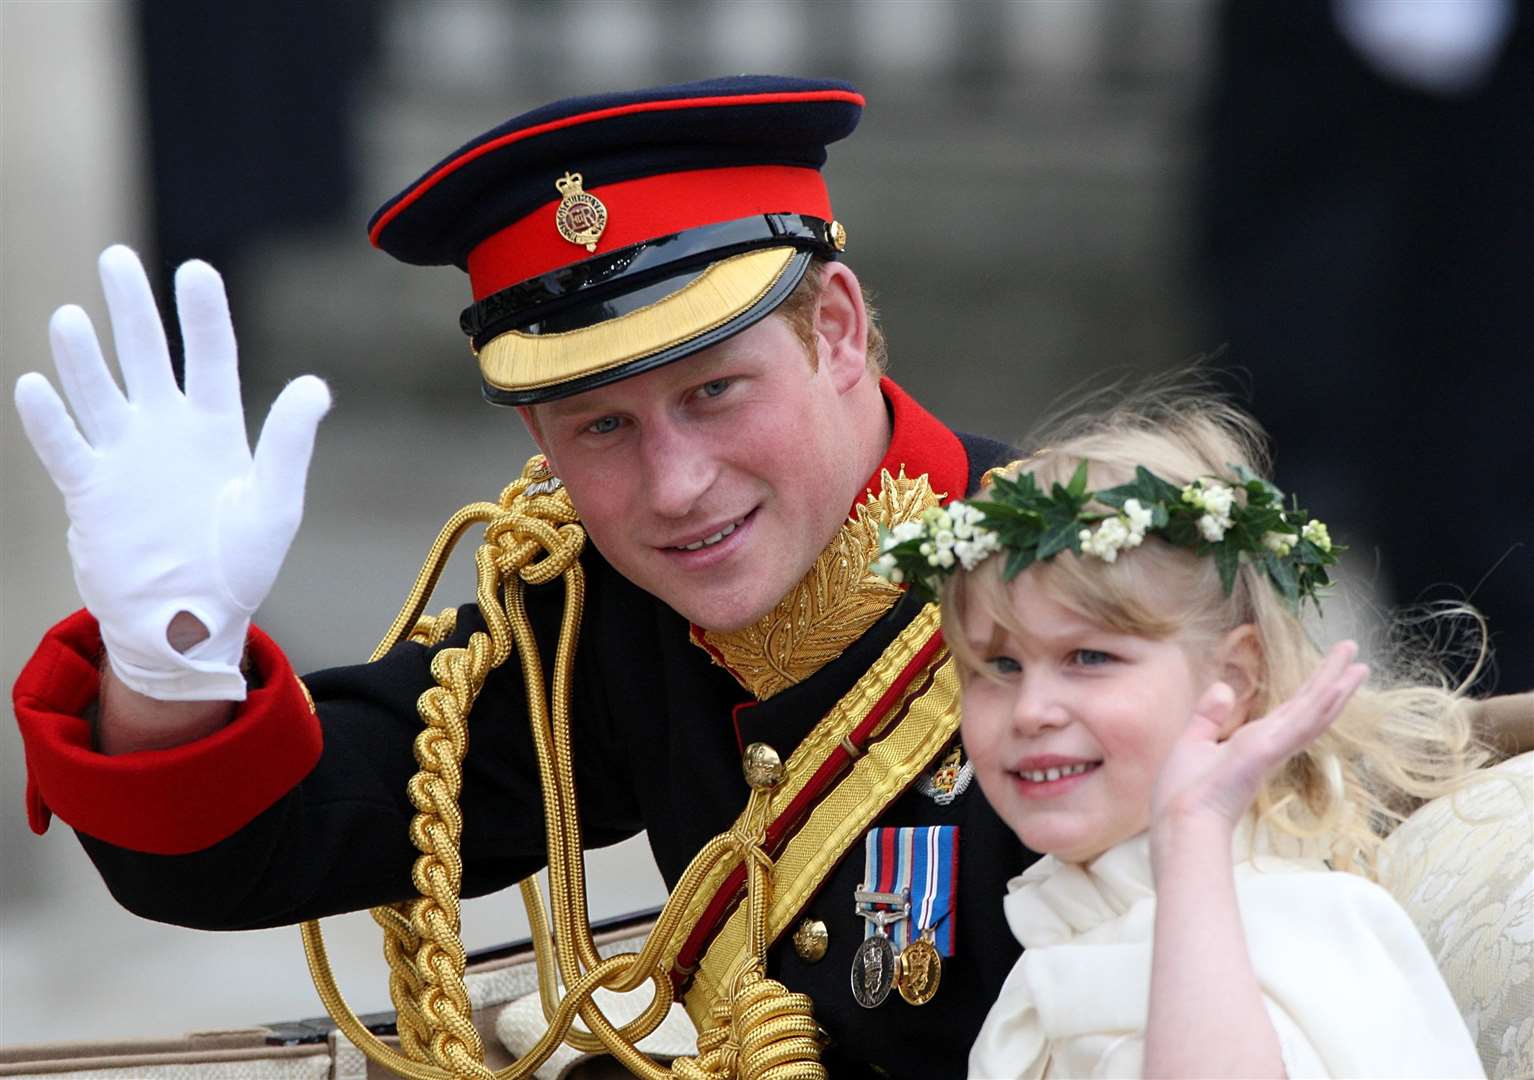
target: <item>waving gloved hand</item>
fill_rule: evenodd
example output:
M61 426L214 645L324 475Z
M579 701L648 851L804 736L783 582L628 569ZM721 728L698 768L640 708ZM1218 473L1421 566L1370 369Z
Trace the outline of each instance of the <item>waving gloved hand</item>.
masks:
M235 341L221 276L197 260L181 265L175 277L177 307L185 346L185 394L175 382L162 325L144 270L132 250L117 245L104 251L98 263L126 394L117 387L106 365L93 326L83 310L70 304L55 312L49 328L56 370L75 419L45 377L33 371L16 383L15 400L27 436L65 500L69 519L68 544L79 593L98 622L113 671L132 690L160 700L242 700L246 692L240 666L249 620L273 583L301 518L305 479L319 420L330 407L328 387L313 375L291 381L273 404L253 455L249 448L239 394ZM166 636L173 618L185 612L205 626L208 637L181 653Z

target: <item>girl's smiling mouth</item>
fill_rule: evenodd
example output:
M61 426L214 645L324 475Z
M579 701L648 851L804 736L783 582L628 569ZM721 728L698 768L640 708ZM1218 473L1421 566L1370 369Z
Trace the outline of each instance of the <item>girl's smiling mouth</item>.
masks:
M1020 795L1030 798L1054 797L1076 786L1100 767L1101 761L1067 758L1056 754L1025 759L1017 767L1006 771Z

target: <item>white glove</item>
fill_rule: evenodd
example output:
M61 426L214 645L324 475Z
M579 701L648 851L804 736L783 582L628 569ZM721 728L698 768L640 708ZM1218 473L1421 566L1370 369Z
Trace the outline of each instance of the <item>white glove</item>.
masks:
M330 407L328 387L313 375L291 381L273 404L254 455L249 450L239 392L235 341L221 276L204 262L187 262L176 271L176 299L185 348L185 394L176 385L160 318L144 270L132 250L114 245L97 261L127 396L113 382L88 315L73 304L57 309L49 325L56 370L75 417L74 421L47 378L33 371L16 383L15 400L27 437L64 498L70 521L68 544L79 594L99 623L112 670L131 689L160 700L243 700L246 688L240 667L250 617L269 591L300 522L306 473L319 420ZM181 654L167 641L168 624L181 611L200 620L210 636Z

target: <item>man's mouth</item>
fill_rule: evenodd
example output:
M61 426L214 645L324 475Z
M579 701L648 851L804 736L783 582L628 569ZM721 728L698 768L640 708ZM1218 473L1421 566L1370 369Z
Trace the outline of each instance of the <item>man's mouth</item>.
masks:
M736 531L744 522L745 517L728 524L713 534L687 544L671 546L670 550L690 552L697 551L717 544Z

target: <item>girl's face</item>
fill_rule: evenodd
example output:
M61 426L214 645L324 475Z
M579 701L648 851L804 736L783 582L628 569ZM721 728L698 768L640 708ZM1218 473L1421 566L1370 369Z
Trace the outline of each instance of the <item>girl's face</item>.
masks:
M1030 849L1083 863L1148 827L1153 786L1169 750L1184 729L1200 696L1212 681L1190 649L1175 639L1155 640L1106 629L1069 608L1038 587L1032 573L1024 572L1009 585L1018 633L998 626L978 605L970 604L961 629L983 668L965 678L962 711L962 739L988 801Z

